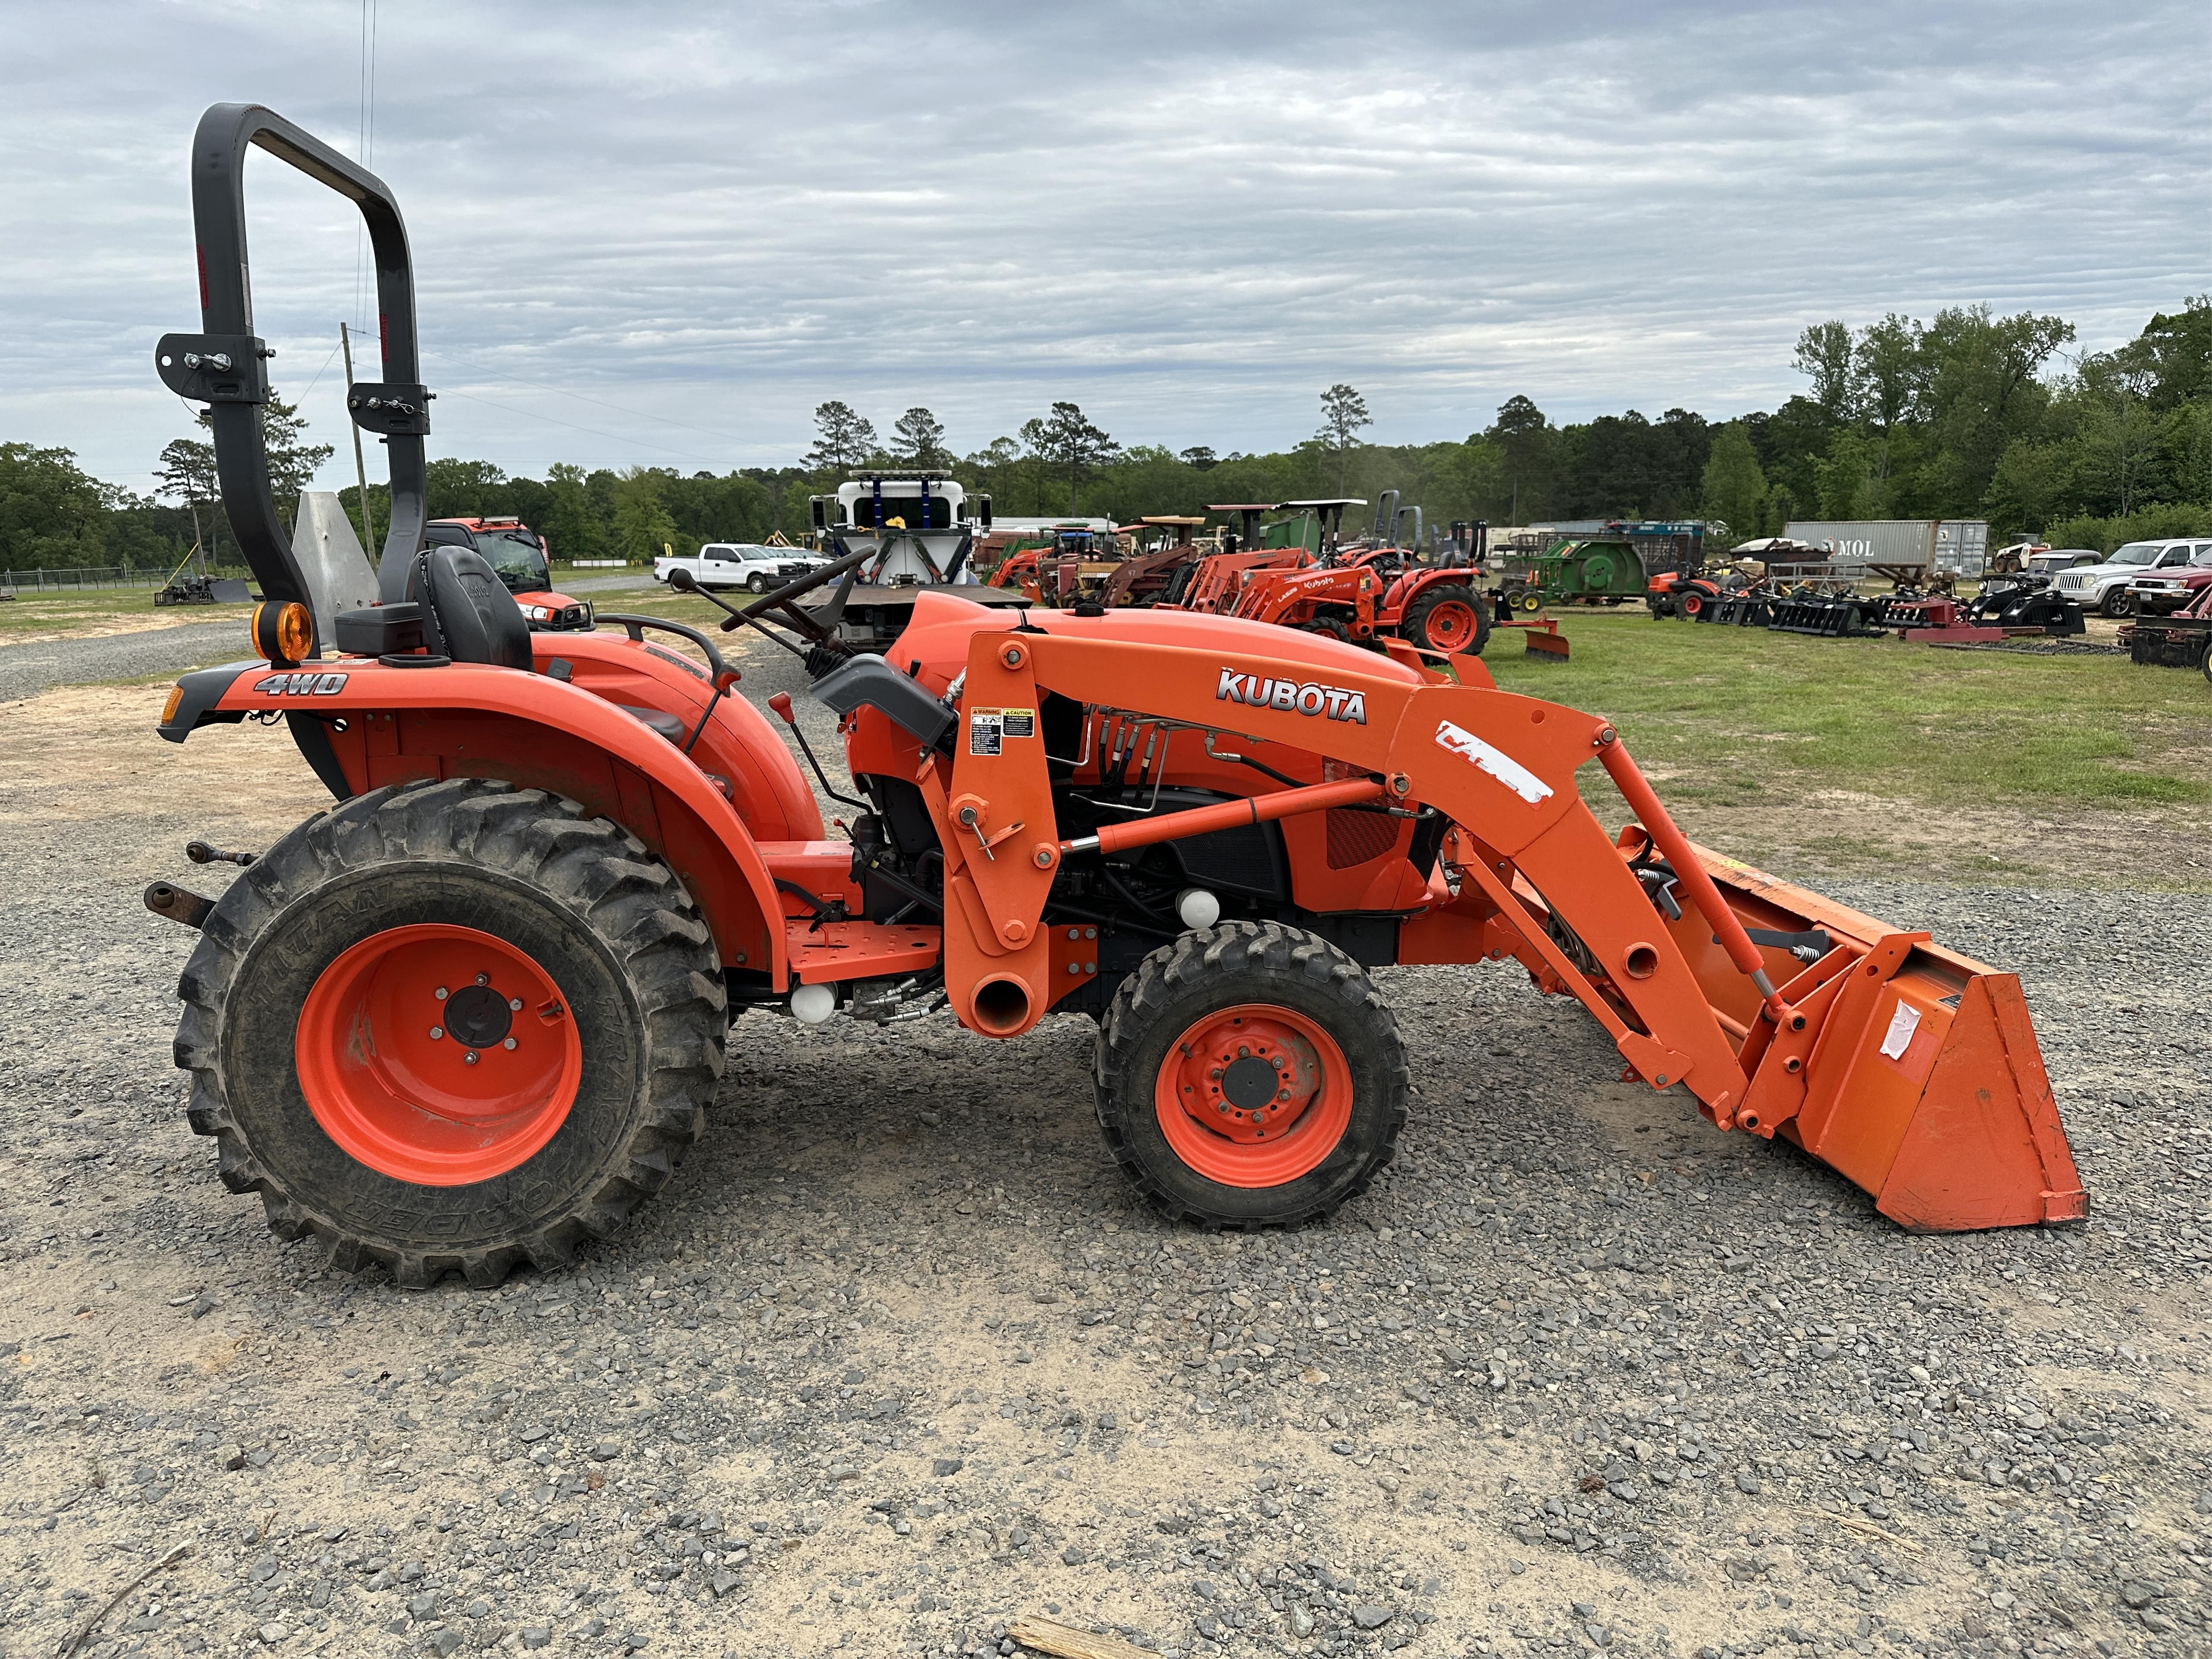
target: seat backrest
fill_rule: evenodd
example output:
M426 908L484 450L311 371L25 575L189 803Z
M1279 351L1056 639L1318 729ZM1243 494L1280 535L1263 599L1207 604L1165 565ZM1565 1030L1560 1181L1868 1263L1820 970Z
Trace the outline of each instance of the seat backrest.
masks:
M443 653L455 661L529 670L533 665L528 626L513 595L488 562L472 549L434 544L419 555L411 597L425 600L442 642Z

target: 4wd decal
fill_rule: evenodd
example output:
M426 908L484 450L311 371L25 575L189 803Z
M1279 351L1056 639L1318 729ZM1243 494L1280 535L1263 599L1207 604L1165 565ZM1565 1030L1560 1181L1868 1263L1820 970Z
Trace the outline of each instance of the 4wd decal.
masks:
M349 674L340 672L306 672L270 674L257 681L252 689L256 694L270 696L334 696L343 691L348 682Z
M1263 678L1230 668L1220 669L1216 699L1364 725L1368 722L1364 693L1322 684Z

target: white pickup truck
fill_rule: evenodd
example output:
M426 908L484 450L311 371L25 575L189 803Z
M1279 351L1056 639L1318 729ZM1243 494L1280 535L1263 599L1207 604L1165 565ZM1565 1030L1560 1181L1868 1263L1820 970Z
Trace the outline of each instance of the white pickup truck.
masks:
M663 556L653 560L653 580L665 584L672 570L686 569L702 588L743 588L757 595L810 573L830 561L799 550L741 544L710 544L702 546L696 557Z

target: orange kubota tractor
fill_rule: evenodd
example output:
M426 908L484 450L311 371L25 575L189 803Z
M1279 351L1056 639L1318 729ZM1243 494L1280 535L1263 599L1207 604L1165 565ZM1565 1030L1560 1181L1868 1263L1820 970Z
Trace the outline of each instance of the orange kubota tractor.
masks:
M1338 530L1342 511L1358 501L1335 500L1308 504L1322 511L1323 554L1319 563L1298 568L1257 570L1246 577L1225 614L1297 629L1361 644L1401 637L1421 649L1444 654L1482 653L1491 629L1491 614L1463 568L1424 565L1417 553L1397 542L1398 491L1384 491L1373 534L1360 544L1339 545Z
M178 743L222 722L283 720L334 804L280 839L213 902L158 883L147 902L202 930L182 978L177 1062L191 1073L191 1127L218 1140L222 1179L261 1196L276 1231L326 1238L339 1266L380 1261L405 1285L563 1263L668 1181L720 1088L732 1013L882 1021L945 1005L977 1040L1012 1041L1056 1011L1096 1019L1095 1108L1112 1157L1167 1214L1243 1229L1324 1218L1389 1164L1409 1107L1407 1053L1371 967L1514 961L1545 991L1577 998L1612 1038L1625 1070L1723 1128L1794 1140L1912 1229L1976 1228L2079 1218L2086 1206L2016 978L1688 844L1602 717L1494 689L1472 658L1452 683L1400 641L1375 652L1244 620L1155 610L1007 614L927 592L888 659L839 642L835 595L817 611L791 600L856 574L856 555L728 614L803 653L814 695L838 715L860 811L849 841L829 840L799 767L705 632L659 619L600 614L592 631L533 635L480 554L422 542L423 417L407 240L392 197L374 176L264 108L219 105L201 121L192 158L205 331L160 343L164 383L211 408L224 507L267 597L252 625L259 660L187 675L171 695L160 730ZM386 380L365 389L356 418L390 440L393 511L377 605L344 613L325 641L270 501L259 421L265 349L250 332L240 173L255 144L350 197L367 218L378 276ZM1586 764L1604 767L1636 820L1609 837L1576 787Z

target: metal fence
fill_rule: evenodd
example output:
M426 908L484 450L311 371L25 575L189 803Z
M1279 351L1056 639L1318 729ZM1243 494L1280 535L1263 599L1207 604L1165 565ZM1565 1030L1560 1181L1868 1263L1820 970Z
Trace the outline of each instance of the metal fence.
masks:
M106 588L162 588L171 574L167 567L140 568L121 566L18 570L0 570L0 592L52 592ZM211 576L228 576L244 573L210 566Z
M35 592L53 592L79 589L161 586L166 578L166 569L142 569L125 566L0 571L0 589Z

